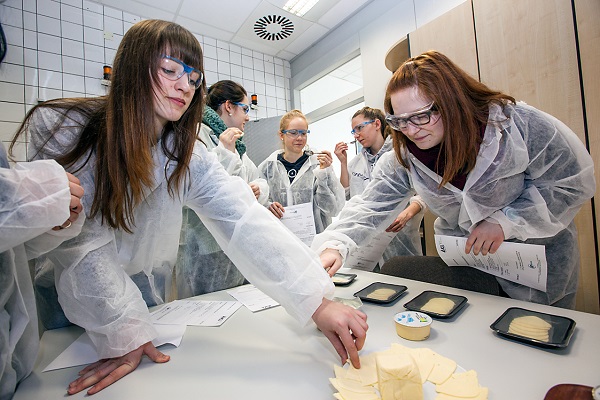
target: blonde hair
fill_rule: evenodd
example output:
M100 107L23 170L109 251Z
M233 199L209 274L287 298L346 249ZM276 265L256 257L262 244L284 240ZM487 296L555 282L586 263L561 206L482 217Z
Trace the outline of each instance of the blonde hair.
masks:
M289 125L290 121L294 119L295 118L302 118L307 124L308 126L308 121L306 117L301 111L297 109L293 109L282 116L280 122L280 128L279 130L280 132L286 129Z

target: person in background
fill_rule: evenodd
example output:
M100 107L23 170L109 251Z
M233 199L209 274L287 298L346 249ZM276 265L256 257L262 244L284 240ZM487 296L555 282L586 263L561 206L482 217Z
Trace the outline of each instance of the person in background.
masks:
M353 128L351 132L356 140L361 144L362 148L361 152L349 162L347 155L348 146L344 141L336 144L335 153L341 164L340 182L345 189L347 201L353 196L363 192L371 180L373 168L382 155L392 150L391 130L385 120L385 116L381 110L369 107L363 107L354 114L351 122ZM419 256L423 255L420 234L420 225L424 214L425 204L419 196L413 196L405 209L401 211L391 225L386 228L384 232L398 232L383 253L383 260L386 261L393 257L400 256Z
M265 204L268 198L268 185L264 179L260 179L257 167L246 154L246 146L242 139L245 124L248 120L249 103L246 90L237 83L230 80L224 80L215 83L208 89L203 117L198 133L198 137L216 157L230 175L238 176L250 185L258 201ZM177 297L184 298L238 286L245 282L245 278L225 254L211 234L194 211L186 207L183 211L183 220L176 271Z
M324 267L338 269L348 248L362 244L368 233L386 224L390 210L407 203L414 189L437 217L434 228L436 234L467 237L465 253L484 254L495 253L505 240L544 245L548 267L546 293L497 277L497 282L505 293L516 299L570 308L574 307L578 279L579 259L576 228L573 219L583 203L594 195L595 185L592 159L578 137L566 126L554 117L523 103L516 103L511 96L491 89L470 76L444 55L435 51L430 51L405 61L393 75L388 85L385 100L386 119L394 130L394 153L386 153L378 162L369 189L349 201L336 222L314 240L313 247L319 251Z
M80 231L85 217L78 218L82 210L81 198L84 193L78 179L52 160L17 163L14 168L10 168L4 147L0 142L0 360L0 400L11 399L18 384L31 373L37 356L39 336L36 306L31 279L28 260L54 248L63 241L77 235Z
M96 98L58 99L37 105L28 113L13 142L23 135L30 135L29 152L34 159L54 159L79 178L85 191L82 201L87 214L81 233L47 254L56 269L58 295L67 319L85 329L101 360L82 369L78 379L70 383L66 393L73 394L88 388L88 395L96 393L136 369L144 354L158 364L170 359L151 344L157 335L147 306L164 303L171 290L171 279L176 261L184 205L196 212L225 252L248 280L277 301L303 325L312 320L333 345L344 363L348 357L359 368L358 350L362 348L368 327L364 313L330 300L334 287L315 253L304 246L259 203L247 183L228 174L216 158L197 138L197 123L202 120L205 90L202 49L192 33L175 23L158 20L144 20L133 25L122 38L113 63L112 85L107 96Z
M275 151L264 161L258 167L261 177L267 181L269 186L269 210L278 218L282 218L286 207L295 205L311 203L316 233L322 232L343 207L345 201L344 190L335 174L332 165L332 157L330 151L322 151L315 155L311 149L307 150L308 122L303 113L298 110L292 110L282 116L278 133L283 145L283 149Z

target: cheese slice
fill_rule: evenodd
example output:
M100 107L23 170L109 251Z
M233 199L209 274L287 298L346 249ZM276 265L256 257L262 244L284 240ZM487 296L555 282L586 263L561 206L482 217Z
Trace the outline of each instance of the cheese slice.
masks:
M452 376L456 369L456 363L455 361L440 355L434 352L434 366L427 379L431 382L435 384L440 384L444 382Z
M455 373L443 383L436 386L436 390L438 393L442 393L458 397L467 397L467 398L476 396L479 392L479 385L476 372L473 370L462 373Z
M377 355L377 372L380 392L382 400L423 400L423 389L418 368L412 357L408 354L385 352Z
M450 299L442 297L435 297L431 299L421 307L421 310L425 312L430 312L442 315L448 314L456 304Z
M375 400L379 399L374 388L369 386L364 386L359 382L356 381L338 378L329 378L330 382L339 393L344 400Z

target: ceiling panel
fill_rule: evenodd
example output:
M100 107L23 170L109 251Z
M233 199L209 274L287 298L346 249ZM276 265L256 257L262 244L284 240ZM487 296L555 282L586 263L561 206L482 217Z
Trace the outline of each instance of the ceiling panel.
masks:
M156 18L177 22L196 34L232 43L259 52L289 60L305 50L363 7L375 0L320 0L304 17L299 17L282 10L286 0L172 0L96 0L100 3L145 18ZM279 20L272 22L259 19L275 15ZM254 29L256 24L263 37L258 36ZM293 32L288 28L293 24Z

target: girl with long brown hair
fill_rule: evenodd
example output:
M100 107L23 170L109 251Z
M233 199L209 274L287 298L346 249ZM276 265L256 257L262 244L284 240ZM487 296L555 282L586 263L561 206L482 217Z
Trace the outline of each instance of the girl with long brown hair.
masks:
M80 235L64 243L48 255L55 269L58 297L68 320L86 329L102 360L85 368L80 377L69 385L68 393L73 394L92 386L87 394L94 394L134 370L145 353L155 362L166 362L170 358L154 348L152 341L156 335L147 307L170 300L171 277L176 262L183 207L187 206L196 212L234 263L251 282L276 300L302 324L312 319L333 344L344 362L348 357L359 367L358 352L364 343L367 327L365 314L330 300L334 287L315 254L304 246L259 203L247 183L229 175L196 136L196 126L201 121L205 87L200 44L191 33L175 23L148 19L136 24L124 35L114 60L112 82L108 96L94 99L57 100L39 105L28 114L15 140L22 134L30 137L29 156L34 159L53 158L80 179L85 192L82 203L88 215Z
M347 248L356 244L361 245L363 237L387 222L389 210L407 202L413 189L438 217L434 226L436 234L467 237L465 253L483 254L494 253L505 240L544 245L548 264L547 287L545 292L498 277L496 282L506 294L517 299L565 307L574 307L579 265L577 234L573 220L578 210L596 191L591 157L579 139L569 128L552 116L523 103L516 103L512 97L489 88L466 73L444 55L435 51L430 51L405 61L393 75L388 85L385 100L386 119L394 130L394 153L383 155L371 186L360 196L354 197L343 210L338 221L315 239L312 246L322 250L321 259L325 266L337 269Z

